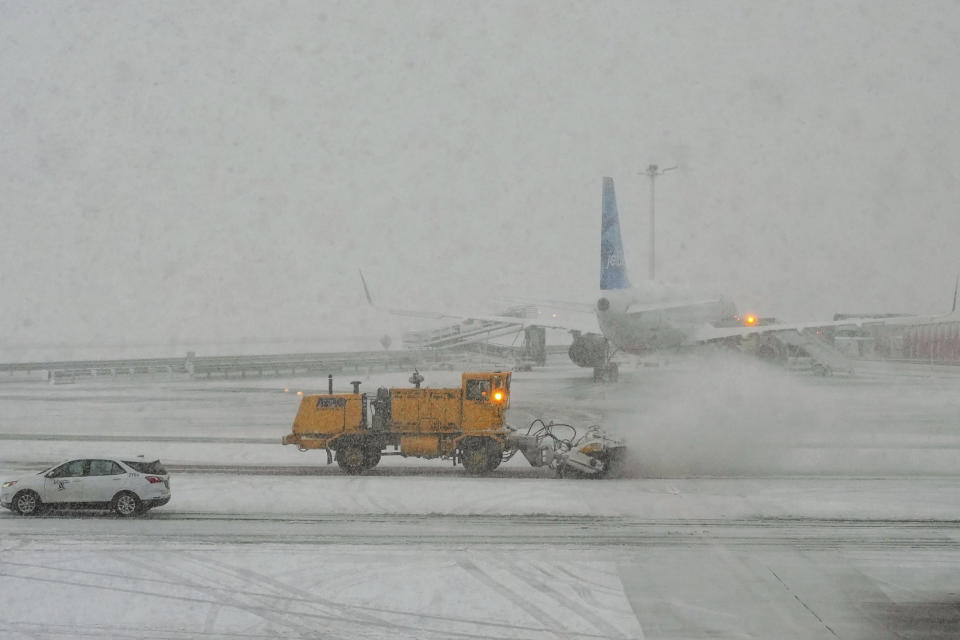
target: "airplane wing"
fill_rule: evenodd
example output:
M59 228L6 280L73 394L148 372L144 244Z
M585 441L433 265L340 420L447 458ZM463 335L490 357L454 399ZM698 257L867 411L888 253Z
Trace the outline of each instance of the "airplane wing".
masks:
M594 304L559 300L543 300L522 298L513 296L498 296L504 301L513 304L533 305L537 307L543 307L580 313L590 314L594 313Z
M715 341L733 337L792 331L798 333L806 329L829 326L834 323L823 323L777 324L753 326L717 327L710 325L699 326L690 334L690 342L698 343ZM838 326L842 324L846 326L857 323L845 322L834 324Z
M715 327L711 325L704 325L696 328L691 335L691 342L708 342L731 337L790 331L800 333L806 330L833 327L874 325L894 325L901 324L912 325L946 321L954 314L932 316L905 316L882 318L849 318L841 320L775 324L750 326L722 327Z
M475 321L515 325L519 328L534 326L571 331L592 332L600 332L595 316L589 318L575 318L576 313L564 314L558 312L546 314L538 311L536 317L521 317L517 316L480 314L447 310L440 311L420 309L405 309L380 306L373 301L369 289L361 270L360 275L367 301L374 308L394 315L432 319L471 320Z
M627 306L626 313L630 314L637 313L646 313L658 311L669 311L673 309L677 309L703 305L720 302L717 298L708 300L688 300L666 303L631 303Z

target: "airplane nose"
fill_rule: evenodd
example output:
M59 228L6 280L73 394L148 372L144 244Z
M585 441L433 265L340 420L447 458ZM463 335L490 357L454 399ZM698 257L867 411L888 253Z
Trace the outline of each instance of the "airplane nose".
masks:
M597 302L597 309L602 312L606 311L610 308L610 303L608 299L602 296Z

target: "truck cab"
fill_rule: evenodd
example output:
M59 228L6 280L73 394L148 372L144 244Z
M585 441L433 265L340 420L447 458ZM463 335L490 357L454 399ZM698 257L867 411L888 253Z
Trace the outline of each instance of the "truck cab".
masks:
M503 428L505 412L509 405L511 372L485 372L481 373L462 373L462 396L463 432L498 430Z

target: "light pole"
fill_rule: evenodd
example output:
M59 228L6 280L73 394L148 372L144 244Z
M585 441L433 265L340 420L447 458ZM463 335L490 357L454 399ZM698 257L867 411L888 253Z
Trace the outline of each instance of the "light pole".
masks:
M649 260L649 278L652 282L655 278L655 179L659 176L669 171L676 169L677 165L660 170L657 164L650 164L645 172L650 179L650 224L649 237L650 241Z

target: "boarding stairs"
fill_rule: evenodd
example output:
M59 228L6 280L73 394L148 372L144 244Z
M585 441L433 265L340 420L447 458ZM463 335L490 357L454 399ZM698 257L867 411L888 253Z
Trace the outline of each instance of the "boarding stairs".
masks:
M776 332L772 335L783 344L802 349L813 361L813 370L822 374L837 373L854 374L852 362L823 338L813 333L806 331L785 330Z
M494 338L518 334L522 329L518 324L514 323L490 321L468 321L432 330L407 332L403 337L403 346L408 349L447 349L490 340Z

